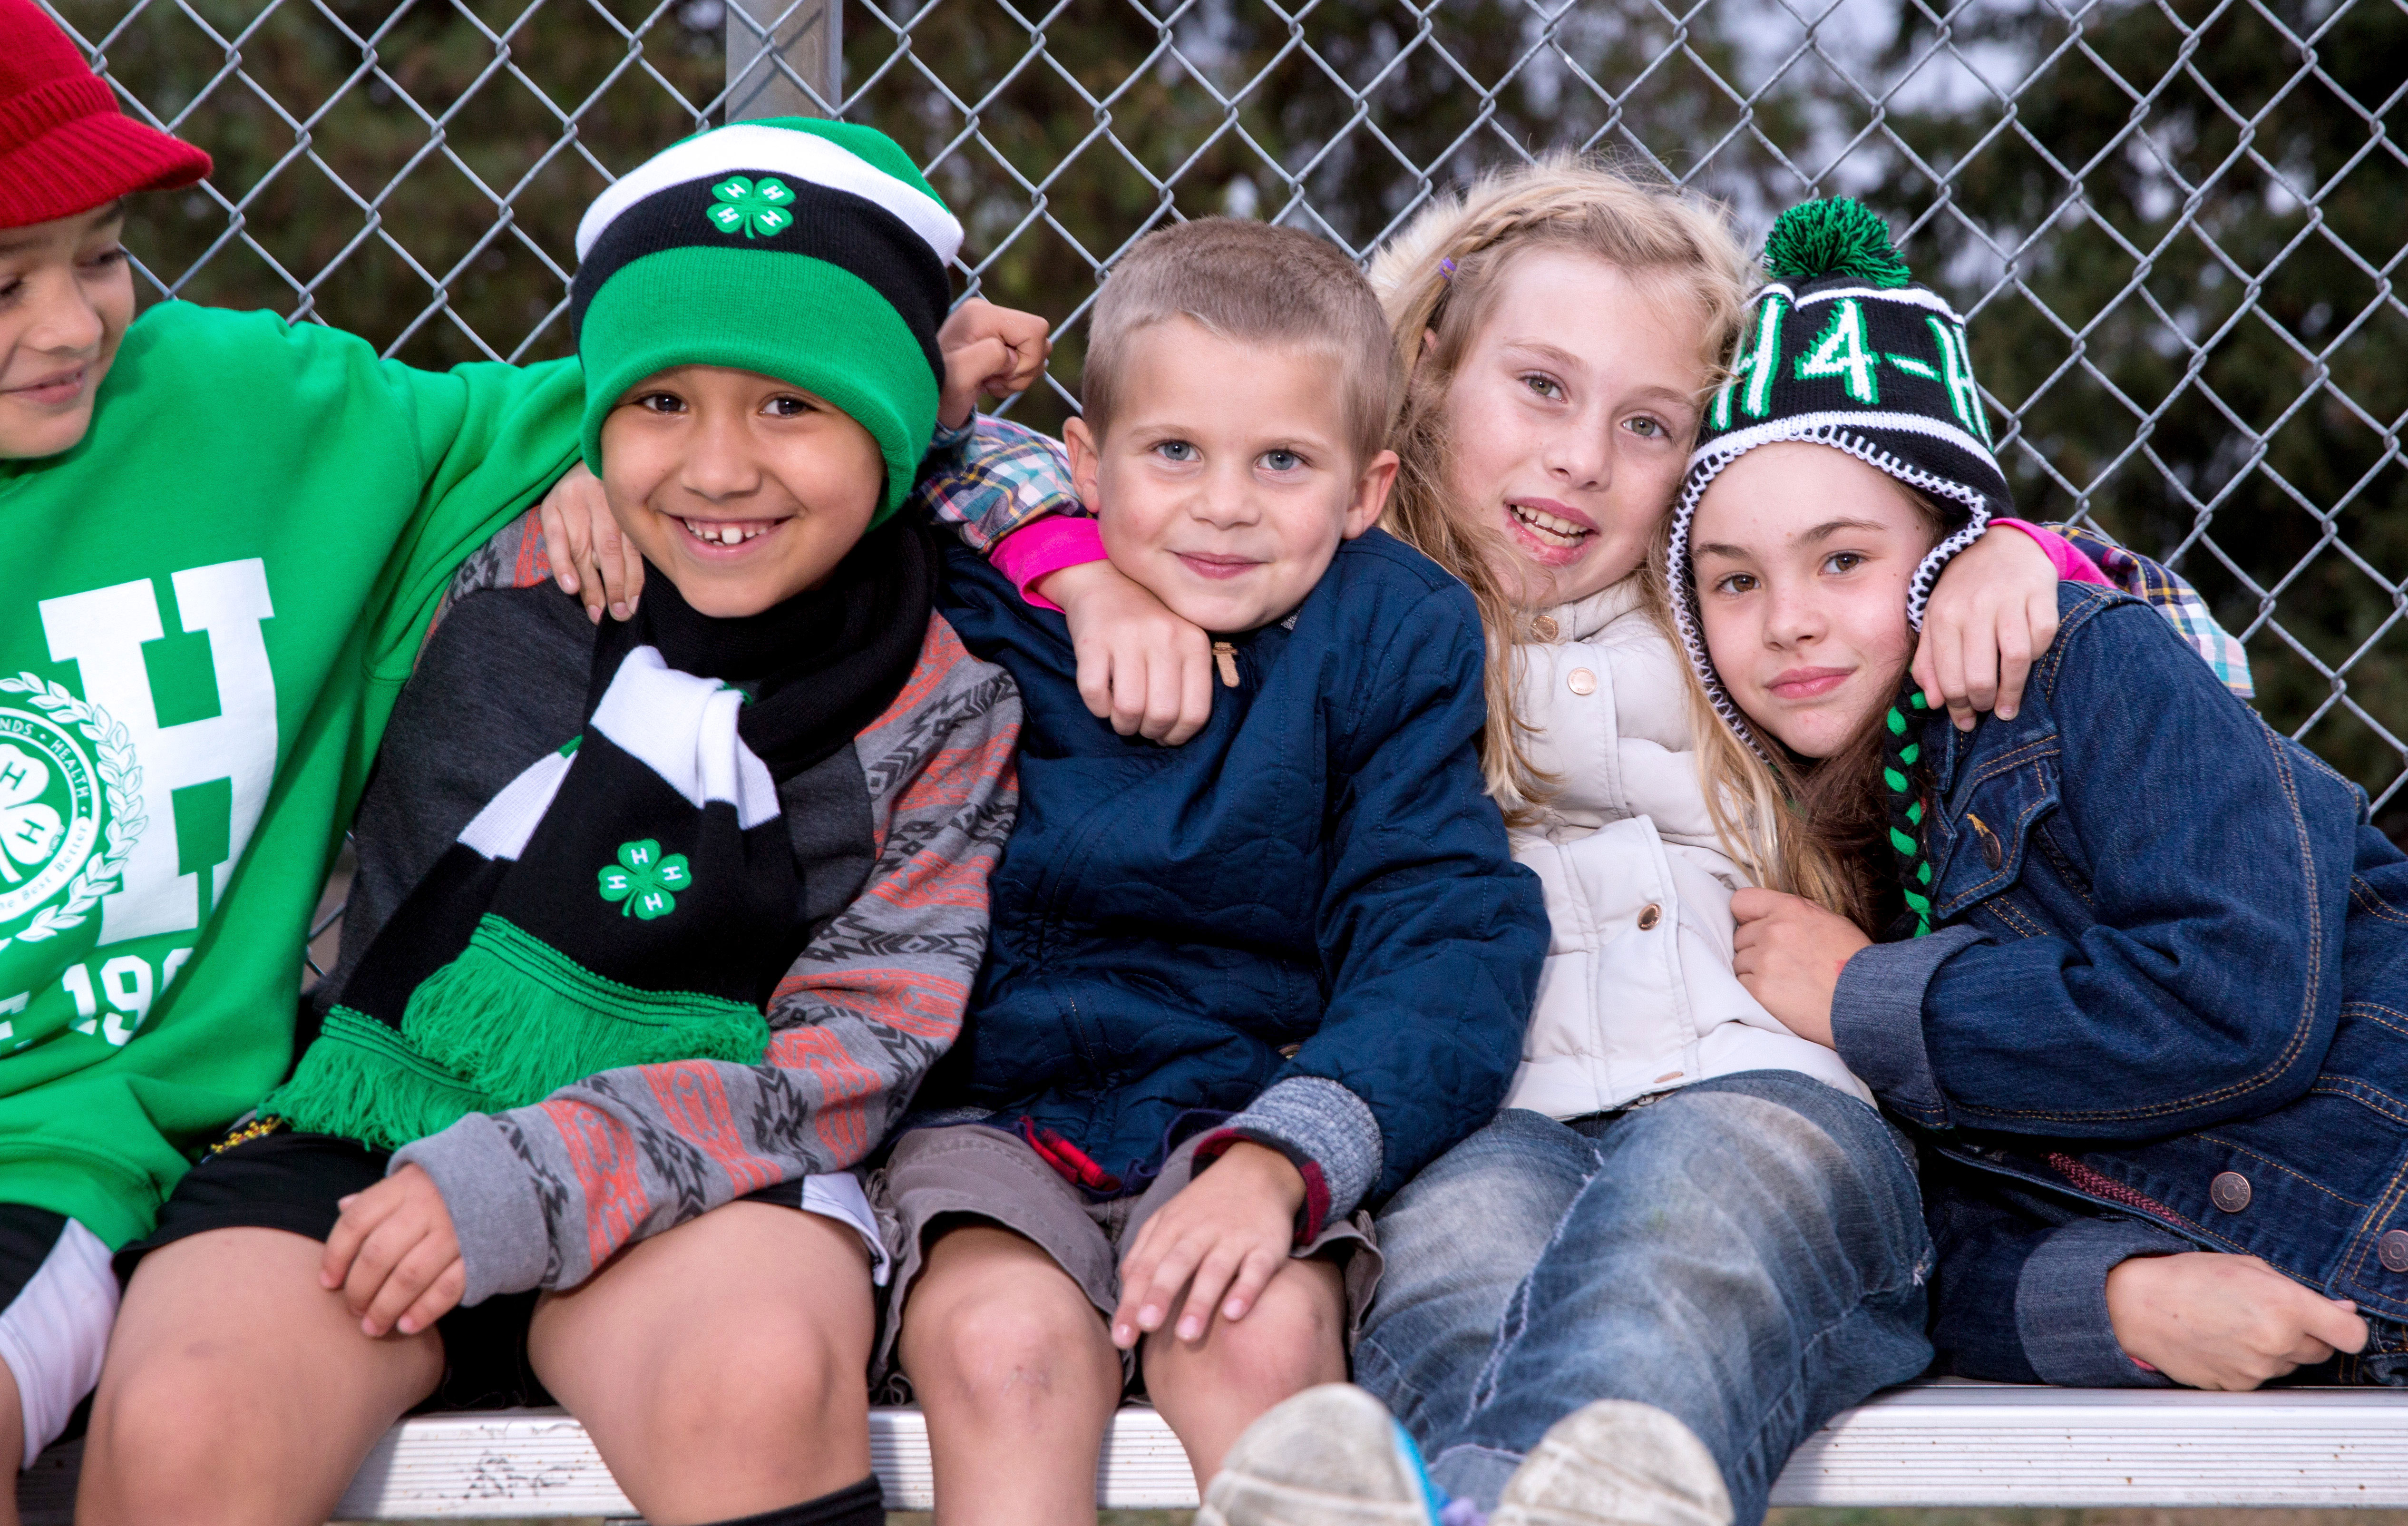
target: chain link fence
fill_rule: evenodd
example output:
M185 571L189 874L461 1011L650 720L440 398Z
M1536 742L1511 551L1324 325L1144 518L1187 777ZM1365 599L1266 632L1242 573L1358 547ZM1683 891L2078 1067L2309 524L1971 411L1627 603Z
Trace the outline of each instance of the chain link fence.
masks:
M961 286L1061 318L1054 382L1022 415L1051 425L1071 406L1085 310L1115 252L1165 219L1214 211L1282 220L1366 252L1457 177L1564 144L1722 196L1754 238L1793 199L1857 194L1888 214L1910 260L1968 311L2005 463L2031 516L2086 520L2184 570L2248 644L2265 713L2364 784L2395 837L2408 828L2408 633L2401 625L2408 562L2408 310L2395 283L2408 248L2408 7L2400 0L49 0L138 115L176 130L218 156L208 185L136 205L128 238L154 292L275 310L354 329L416 364L565 353L572 235L581 207L614 176L696 125L796 108L876 123L910 147L968 227Z

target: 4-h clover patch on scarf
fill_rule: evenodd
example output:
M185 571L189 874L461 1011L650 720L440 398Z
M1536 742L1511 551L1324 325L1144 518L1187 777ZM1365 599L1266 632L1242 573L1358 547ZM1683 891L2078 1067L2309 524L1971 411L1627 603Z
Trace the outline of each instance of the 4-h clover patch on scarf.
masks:
M392 1149L439 1131L466 1114L527 1105L600 1071L690 1058L758 1064L769 1041L763 1007L804 943L803 909L779 785L834 754L887 708L914 667L930 618L936 561L924 531L894 523L867 537L825 584L754 617L718 620L695 613L664 575L651 571L637 617L597 633L582 733L526 769L489 800L394 914L359 962L292 1076L262 1107L297 1127Z

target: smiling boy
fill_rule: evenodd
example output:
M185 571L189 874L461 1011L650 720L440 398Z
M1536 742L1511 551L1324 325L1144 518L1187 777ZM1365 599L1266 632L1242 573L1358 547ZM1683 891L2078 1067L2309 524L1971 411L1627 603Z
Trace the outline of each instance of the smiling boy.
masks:
M1068 429L1074 475L1114 567L1211 636L1219 681L1210 723L1181 748L1154 746L1088 713L1067 626L972 553L950 551L944 610L972 649L1012 672L1029 710L1021 767L1024 813L996 875L994 937L962 1042L929 1080L924 1126L903 1135L873 1188L899 1267L891 1299L896 1355L928 1418L941 1522L1092 1521L1096 1457L1111 1415L1136 1372L1206 1478L1235 1434L1279 1398L1344 1374L1347 1332L1377 1277L1376 1255L1356 1212L1491 1116L1515 1065L1547 932L1537 881L1512 862L1501 817L1481 785L1482 636L1471 597L1453 577L1374 527L1398 462L1383 446L1398 375L1383 315L1362 275L1330 244L1292 230L1214 218L1151 235L1120 262L1098 300L1083 374L1084 415ZM940 473L924 491L955 501L977 487Z
M530 513L464 566L400 705L363 812L343 961L322 988L321 1029L289 1079L182 1181L138 1255L94 1408L79 1514L87 1521L322 1522L372 1444L407 1409L562 1402L584 1422L618 1483L651 1521L878 1526L864 1377L884 1253L853 1165L880 1139L954 1032L985 942L987 872L1011 819L1016 698L1000 670L969 658L933 605L939 563L923 529L896 519L939 405L945 274L960 228L894 142L863 126L785 121L717 128L672 147L616 184L584 219L571 309L589 385L580 433L615 519L652 572L632 619L595 624L548 578Z
M0 0L0 538L8 575L0 601L0 1477L57 1437L97 1375L119 1292L109 1253L142 1233L195 1150L255 1101L291 1062L301 943L425 621L458 561L516 515L574 459L580 386L574 362L423 372L380 359L367 342L325 327L169 300L140 313L122 231L126 197L192 185L209 170L206 153L125 117L71 41L33 0Z

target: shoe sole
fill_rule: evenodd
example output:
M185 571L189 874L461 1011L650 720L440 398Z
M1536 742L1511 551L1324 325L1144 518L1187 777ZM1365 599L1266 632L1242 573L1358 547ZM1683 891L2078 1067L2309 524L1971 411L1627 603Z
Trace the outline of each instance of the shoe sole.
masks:
M1332 1383L1295 1395L1258 1418L1237 1441L1206 1491L1193 1526L1432 1526L1437 1507L1410 1443L1383 1405L1357 1387Z
M1555 1424L1512 1476L1489 1519L1490 1526L1730 1526L1733 1514L1727 1489L1711 1454L1686 1426L1659 1408L1632 1402L1609 1400L1592 1403Z

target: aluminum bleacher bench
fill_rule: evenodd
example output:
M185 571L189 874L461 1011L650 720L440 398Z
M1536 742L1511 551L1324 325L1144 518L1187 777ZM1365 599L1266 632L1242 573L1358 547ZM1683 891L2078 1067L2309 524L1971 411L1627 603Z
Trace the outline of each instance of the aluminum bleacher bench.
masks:
M1775 1505L1939 1506L2372 1507L2408 1505L2408 1393L2374 1389L2284 1389L2255 1394L2058 1389L1945 1382L1894 1389L1841 1417L1798 1451L1772 1490ZM367 1461L337 1512L342 1520L631 1518L631 1510L576 1421L556 1411L518 1410L415 1418L394 1429ZM1119 1415L1098 1475L1101 1503L1115 1508L1192 1507L1197 1486L1170 1432L1151 1408L1130 1407ZM933 1497L923 1418L911 1409L873 1413L873 1457L892 1509L927 1509ZM23 1478L19 1494L26 1526L68 1522L79 1445L53 1448Z

